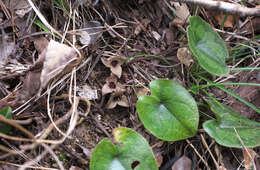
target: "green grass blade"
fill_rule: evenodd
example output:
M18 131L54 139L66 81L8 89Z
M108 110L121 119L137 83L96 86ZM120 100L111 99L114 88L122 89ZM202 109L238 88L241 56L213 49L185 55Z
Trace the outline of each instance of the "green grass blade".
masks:
M247 101L243 98L241 97L229 90L220 85L221 86L215 86L218 88L230 95L238 100L248 106L259 114L260 114L260 109L256 107L256 106L251 103ZM198 75L200 78L212 84L214 84L212 81L206 78L199 75ZM253 83L254 85L256 84L254 83ZM252 84L251 82L250 84Z

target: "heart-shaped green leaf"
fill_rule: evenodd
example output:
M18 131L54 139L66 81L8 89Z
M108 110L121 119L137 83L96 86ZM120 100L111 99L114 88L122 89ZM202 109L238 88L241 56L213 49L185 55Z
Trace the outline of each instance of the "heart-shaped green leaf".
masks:
M175 141L185 139L192 136L196 133L198 126L199 117L198 113L198 109L195 101L191 95L187 91L187 90L177 83L170 80L157 79L150 83L151 96L143 96L139 97L137 104L137 111L140 119L146 128L154 135L159 138L163 140L170 141Z
M90 164L90 170L148 170L158 170L158 167L152 151L145 139L141 135L130 129L126 128L119 128L114 130L114 141L118 143L118 145L113 144L109 139L103 139L97 146L94 150L91 157Z
M260 146L260 123L248 119L242 116L230 109L224 105L220 104L219 102L210 100L208 102L210 105L212 111L213 111L217 118L217 120L210 120L203 123L203 127L208 134L213 138L221 145L229 147L241 148L244 146L250 148L257 147L255 146Z
M201 67L202 67L207 71L212 74L219 76L227 75L229 70L226 65L225 61L228 57L229 56L227 48L225 43L218 34L214 31L212 27L198 16L193 16L189 18L190 24L187 31L189 46L192 52L197 58Z
M0 114L7 118L8 119L12 119L12 109L9 107L7 107L5 108L1 110L0 109ZM11 126L0 122L0 131L1 133L5 133L5 134L9 132L11 130Z

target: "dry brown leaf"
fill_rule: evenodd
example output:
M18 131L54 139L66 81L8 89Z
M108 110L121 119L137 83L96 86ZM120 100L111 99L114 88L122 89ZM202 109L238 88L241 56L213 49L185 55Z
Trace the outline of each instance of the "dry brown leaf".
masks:
M242 149L245 162L245 166L244 164L246 170L250 170L253 166L254 167L255 162L254 161L256 154L257 156L256 151L255 153L253 149L249 149L249 148L247 149Z
M223 26L226 28L233 28L235 23L235 17L232 15L228 15L226 19L226 21L225 21ZM215 15L214 17L218 23L218 25L222 25L222 21L223 22L225 18L225 14L217 14L219 15Z
M181 63L187 66L189 66L193 61L192 54L188 48L186 47L182 47L184 48L179 48L177 52L177 57Z
M34 40L34 46L38 53L41 54L46 47L48 46L49 42L45 37L40 37Z
M117 76L119 78L120 78L122 73L121 62L124 61L124 58L120 56L112 56L108 58L103 57L101 58L102 62L106 67L110 68L111 72Z
M16 104L18 105L23 103L27 101L29 99L34 96L40 91L41 83L41 74L43 66L44 56L44 55L46 51L45 49L42 54L42 55L39 56L39 58L36 62L30 69L26 76L26 77L23 81L23 86L21 90L19 90Z
M76 51L72 48L64 44L59 43L53 40L51 40L46 48L43 50L38 59L35 63L30 69L24 81L23 88L19 91L18 98L17 97L18 104L24 102L37 94L39 95L41 92L47 85L52 79L59 75L66 73L66 69L70 66L74 66L75 62L78 59Z
M125 90L123 86L124 85L122 85L117 81L117 77L113 74L111 74L111 76L106 79L106 82L102 88L102 95L104 95L114 92L124 92Z
M207 12L208 16L212 17L217 21L218 25L222 25L222 23L225 19L225 21L223 25L226 28L233 28L235 24L235 16L233 15L228 15L226 18L226 14L222 12L220 12L216 10L208 10ZM229 0L216 0L219 1L227 2Z
M176 2L172 2L170 3L174 6L175 10L175 15L181 19L185 21L186 20L187 20L190 15L189 9L187 5L188 4Z
M191 170L192 162L188 157L184 156L183 156L175 162L172 167L172 170Z
M55 77L59 74L62 73L67 66L72 65L77 61L78 57L76 50L64 44L62 44L53 40L51 40L47 47L45 57L43 68L41 75L41 88L45 88L49 81Z
M124 107L129 107L129 103L126 96L121 92L116 92L112 94L109 99L106 105L107 110L108 109L112 109L114 108L118 105Z

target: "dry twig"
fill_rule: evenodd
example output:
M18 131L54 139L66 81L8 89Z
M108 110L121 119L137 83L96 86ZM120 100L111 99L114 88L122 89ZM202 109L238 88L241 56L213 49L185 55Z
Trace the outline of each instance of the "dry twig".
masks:
M240 16L260 16L260 8L250 8L242 6L243 5L229 3L227 2L220 1L204 0L171 0L174 1L184 3L189 3L202 6L208 9L216 9L224 11L228 13L237 14Z

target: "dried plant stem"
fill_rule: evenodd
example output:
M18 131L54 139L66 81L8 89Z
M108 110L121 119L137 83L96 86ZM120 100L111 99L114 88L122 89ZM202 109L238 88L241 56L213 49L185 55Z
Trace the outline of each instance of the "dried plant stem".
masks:
M0 122L2 122L6 124L8 124L18 129L28 136L29 137L34 140L35 140L35 138L33 134L24 128L13 120L8 119L1 115L0 116Z
M210 168L208 164L199 153L195 147L193 145L187 138L186 141L191 147L192 147L195 152L199 157L205 165L206 166L208 170L210 170Z
M47 170L57 170L59 169L49 168L42 167L32 166L28 166L28 168L36 169ZM20 167L20 165L18 164L11 163L4 161L0 161L0 164L8 165L17 166L15 167Z
M239 16L260 16L260 9L258 8L248 8L238 4L235 4L221 1L205 0L172 0L172 1L184 3L189 3L202 6L208 9L216 9L224 11L229 13L241 15Z
M213 160L214 163L217 169L219 169L219 166L217 162L210 149L205 139L202 134L200 134L202 141L203 145L205 146Z

